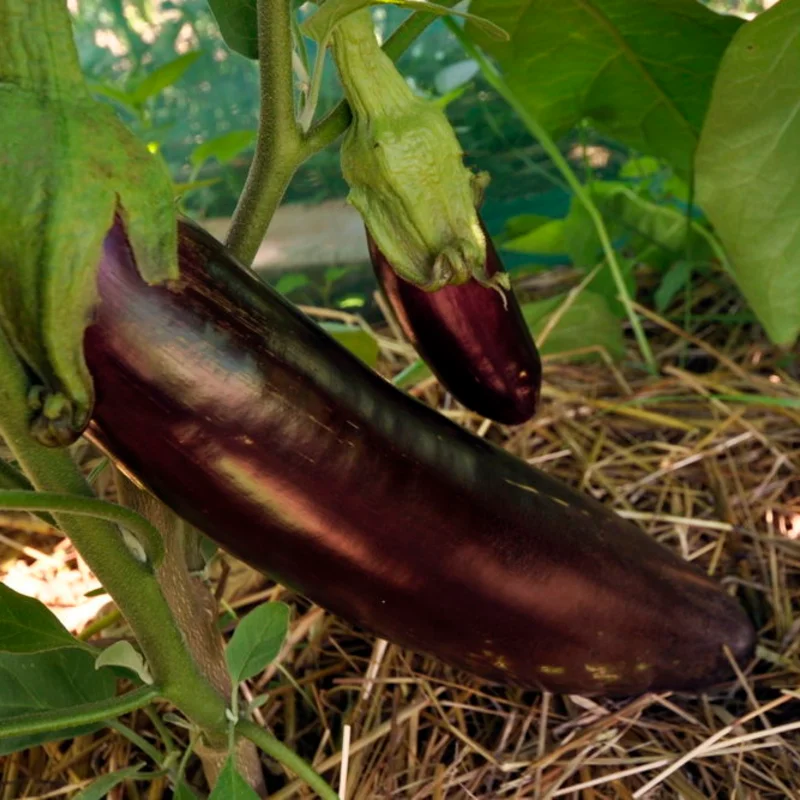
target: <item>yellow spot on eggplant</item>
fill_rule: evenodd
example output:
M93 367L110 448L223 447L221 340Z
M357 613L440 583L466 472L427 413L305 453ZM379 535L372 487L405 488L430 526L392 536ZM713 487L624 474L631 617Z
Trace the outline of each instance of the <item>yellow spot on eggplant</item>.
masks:
M522 490L531 492L535 494L540 494L539 490L534 487L511 480L506 478L505 482Z
M613 682L619 679L620 675L609 665L591 665L587 664L585 667L586 671L590 673L595 680L602 682Z
M507 670L508 666L504 656L498 656L493 662L495 667L502 670Z
M652 665L644 662L640 662L635 665L635 671L642 672L651 669Z
M544 674L551 675L560 675L565 673L565 668L563 667L547 665L543 665L539 667L539 671Z

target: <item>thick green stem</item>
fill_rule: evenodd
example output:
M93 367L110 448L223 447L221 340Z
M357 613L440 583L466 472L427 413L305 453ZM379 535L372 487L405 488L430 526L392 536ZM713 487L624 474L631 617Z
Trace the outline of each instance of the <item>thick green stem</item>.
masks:
M73 37L71 21L65 0L0 0L0 84L9 83L48 96L67 100L88 96Z
M140 644L156 681L162 688L163 695L212 738L224 739L226 731L226 700L205 681L190 656L181 632L174 619L150 564L137 561L129 551L117 527L109 522L91 517L80 517L73 514L55 513L55 517L60 529L68 535L81 556L112 597L128 622ZM93 491L65 449L46 448L31 438L29 431L28 386L25 374L6 337L0 334L0 432L35 488L43 491L67 493L94 499Z
M236 734L251 741L265 753L281 763L293 772L312 788L322 800L340 800L339 796L309 764L266 730L247 720L240 720L236 725Z
M626 312L644 360L651 372L657 372L656 362L640 320L634 308L615 252L601 214L586 188L580 181L546 130L519 100L500 74L452 20L446 18L445 23L459 40L467 54L477 62L485 78L513 109L559 170L566 181L591 218L620 297L621 302Z
M140 708L157 699L162 694L158 686L147 686L132 691L124 695L108 700L67 708L54 709L49 711L8 718L0 721L0 739L21 736L27 736L57 730L77 727L115 718Z
M261 92L259 129L254 159L227 236L226 245L239 260L248 265L252 263L273 216L298 165L303 160L302 141L294 110L292 55L293 47L291 18L292 14L291 0L258 0L258 31Z

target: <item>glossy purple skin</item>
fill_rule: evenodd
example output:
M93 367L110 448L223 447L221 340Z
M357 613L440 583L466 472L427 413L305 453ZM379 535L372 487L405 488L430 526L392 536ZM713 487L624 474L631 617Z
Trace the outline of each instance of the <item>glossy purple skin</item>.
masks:
M539 353L523 317L513 290L505 293L507 305L498 291L482 285L473 279L464 284L447 286L434 292L427 292L397 275L368 232L367 240L375 274L404 334L445 388L466 407L487 418L509 425L521 424L534 416L540 392L542 371ZM484 227L487 245L486 273L490 277L505 270L491 239Z
M396 643L425 652L485 678L558 692L623 695L648 691L701 689L732 676L720 646L726 642L741 660L752 652L755 632L740 606L700 571L603 506L457 426L376 375L275 292L229 258L213 238L193 226L180 223L181 284L177 288L148 287L139 279L120 228L109 234L99 275L100 305L86 335L85 350L97 393L90 436L130 473L177 512L233 554L342 617Z

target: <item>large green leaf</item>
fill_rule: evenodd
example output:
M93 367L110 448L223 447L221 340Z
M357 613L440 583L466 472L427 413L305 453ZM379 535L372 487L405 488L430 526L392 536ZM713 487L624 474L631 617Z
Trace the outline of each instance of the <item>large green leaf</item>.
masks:
M696 158L698 201L714 225L731 259L735 280L774 343L791 345L800 333L800 0L783 0L741 28L722 61Z
M641 152L666 158L683 175L689 172L719 60L742 20L715 14L695 0L474 0L469 9L473 14L490 19L511 34L511 42L498 42L483 35L477 27L468 26L469 34L497 58L512 91L556 139L587 116L600 129Z
M94 670L94 657L91 653L73 647L32 654L28 653L20 654L0 653L0 720L62 708L67 715L71 706L107 700L115 695L116 679L109 669ZM91 724L27 736L0 738L0 756L44 742L68 738L102 728L102 723Z
M0 584L0 653L27 653L38 652L66 647L83 646L69 632L52 612L38 600L16 592L3 584Z
M233 756L228 757L208 800L258 800L259 796L249 785L238 771Z

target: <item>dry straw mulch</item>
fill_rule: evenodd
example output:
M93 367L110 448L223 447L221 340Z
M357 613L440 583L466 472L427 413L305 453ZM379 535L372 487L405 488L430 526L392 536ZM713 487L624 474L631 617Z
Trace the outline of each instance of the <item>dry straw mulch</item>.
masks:
M254 716L310 761L337 787L346 764L347 799L570 798L575 800L800 798L800 627L794 617L800 594L800 391L795 362L768 345L756 326L707 322L688 335L677 325L641 309L661 372L656 378L643 371L633 345L627 361L616 366L601 358L578 365L562 356L545 360L543 405L535 420L515 430L492 425L461 410L429 379L412 391L464 425L606 503L720 579L745 604L761 630L757 659L734 681L706 695L659 694L614 701L547 695L489 684L355 630L229 558L217 567L214 587L226 604L241 613L264 599L282 598L295 607L290 639L276 665L244 688L247 698L267 694ZM126 630L90 621L110 611L82 594L97 585L66 542L23 515L2 519L3 580L46 601L76 631L90 624L108 641ZM108 732L40 747L4 760L0 798L70 797L93 776L147 758L129 736ZM693 297L693 312L711 316L739 311L736 297L710 286ZM313 796L277 764L266 762L272 800ZM383 369L392 374L410 362L411 352L387 330L381 331ZM110 796L153 799L172 796L165 783L126 785ZM151 744L162 746L152 719L142 711L120 721ZM192 760L188 773L203 785L196 762ZM187 733L172 727L172 736L182 743Z

